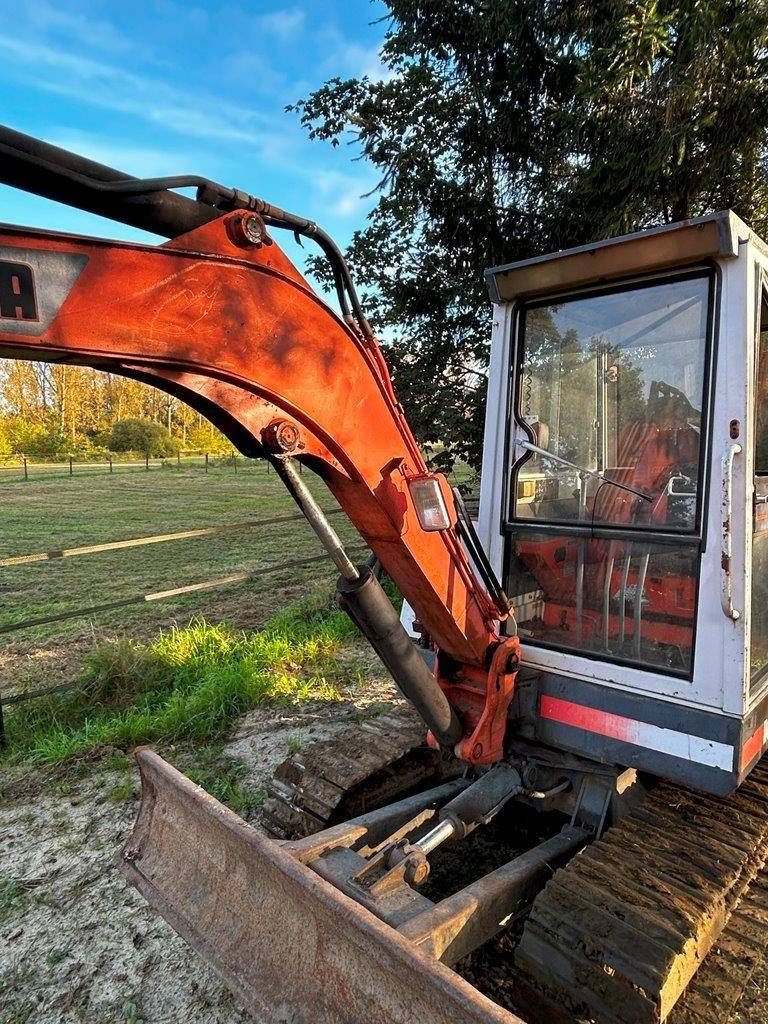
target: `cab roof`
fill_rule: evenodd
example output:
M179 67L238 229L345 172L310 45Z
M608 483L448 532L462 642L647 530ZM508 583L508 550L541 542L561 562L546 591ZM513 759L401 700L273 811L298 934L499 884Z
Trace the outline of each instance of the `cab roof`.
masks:
M587 284L597 284L648 272L668 269L708 259L732 259L737 257L739 242L746 240L754 241L765 251L765 245L737 215L728 210L698 218L660 226L530 259L487 269L484 275L493 303L505 303L518 299L562 291Z

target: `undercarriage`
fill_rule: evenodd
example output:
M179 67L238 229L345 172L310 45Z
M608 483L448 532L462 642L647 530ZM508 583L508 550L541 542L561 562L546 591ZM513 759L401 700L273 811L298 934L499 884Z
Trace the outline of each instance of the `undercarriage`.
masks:
M459 764L414 740L420 727L412 711L396 711L370 723L367 740L387 737L387 743L367 743L367 759L358 759L359 727L307 746L278 767L262 821L281 841L268 842L148 750L138 753L143 783L142 810L122 862L125 874L195 947L212 959L245 1006L267 1021L358 1021L377 1015L387 1020L472 1021L557 1020L591 1019L602 1024L647 1024L666 1020L733 917L763 890L749 888L768 858L768 826L762 809L768 790L768 766L759 766L735 798L701 795L667 783L645 785L632 770L620 771L524 743L501 764L487 770L458 773ZM492 955L492 992L506 1010L467 990L462 973L477 982L478 963ZM296 953L288 975L277 967L285 947ZM696 1023L695 1011L682 1004L671 1019ZM741 988L732 970L728 972L731 1002ZM344 821L339 817L353 807L368 809ZM275 994L274 1005L259 1001L266 990Z

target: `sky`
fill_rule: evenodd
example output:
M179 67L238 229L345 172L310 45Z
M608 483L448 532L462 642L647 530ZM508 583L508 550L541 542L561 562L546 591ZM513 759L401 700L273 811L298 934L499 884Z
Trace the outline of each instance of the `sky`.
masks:
M356 159L355 147L309 140L297 114L284 108L334 76L381 75L378 54L386 29L381 0L309 0L231 4L214 0L204 5L168 0L122 4L89 0L26 0L0 0L4 30L0 37L0 122L139 177L195 173L237 187L318 222L344 246L375 201L364 196L377 184L375 170ZM0 185L0 222L135 240L154 240L152 236ZM301 253L282 232L278 238L292 257L304 261Z

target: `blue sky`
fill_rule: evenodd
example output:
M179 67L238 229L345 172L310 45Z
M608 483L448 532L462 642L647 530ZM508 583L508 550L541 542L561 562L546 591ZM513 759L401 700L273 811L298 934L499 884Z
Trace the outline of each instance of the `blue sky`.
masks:
M0 91L4 124L139 176L198 173L238 187L316 220L345 245L375 200L362 197L377 183L374 170L357 160L354 148L309 141L295 114L283 108L333 76L379 75L378 51L386 29L381 0L301 0L295 3L187 4L173 0L119 4L89 0L66 2L0 0L4 28L0 38ZM0 186L0 221L90 234L148 240L151 236ZM285 247L295 259L298 252L290 242Z

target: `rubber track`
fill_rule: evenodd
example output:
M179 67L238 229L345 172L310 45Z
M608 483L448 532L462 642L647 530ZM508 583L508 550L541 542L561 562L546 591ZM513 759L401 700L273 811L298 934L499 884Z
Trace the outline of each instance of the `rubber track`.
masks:
M266 787L267 795L262 812L262 824L276 838L293 839L312 834L332 824L393 801L426 783L446 777L447 768L440 754L425 745L425 726L413 709L406 705L372 719L344 727L331 738L309 744L280 764Z
M764 758L733 797L712 797L662 783L651 792L642 805L557 872L535 900L516 953L517 964L546 995L566 1006L575 1017L592 1019L601 1024L654 1024L665 1019L716 942L730 935L726 927L732 913L736 924L753 891L746 892L768 857L768 758ZM700 1024L692 1018L683 1024Z

